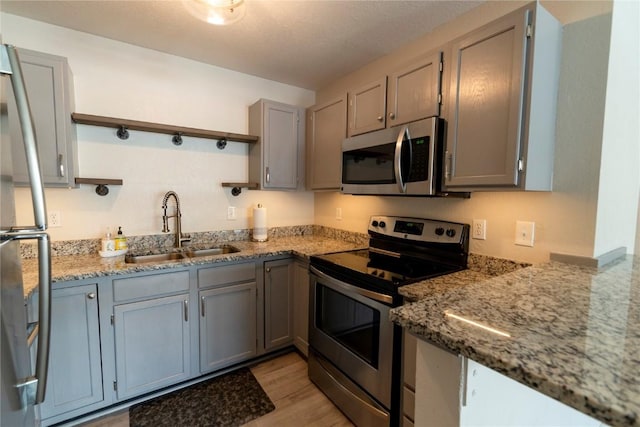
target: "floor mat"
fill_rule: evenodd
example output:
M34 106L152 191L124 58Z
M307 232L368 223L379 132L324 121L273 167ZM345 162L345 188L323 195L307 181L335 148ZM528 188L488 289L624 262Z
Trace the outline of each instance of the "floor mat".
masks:
M233 372L131 407L129 414L131 427L162 426L187 426L192 427L239 426L264 415L276 408L248 368L243 368Z

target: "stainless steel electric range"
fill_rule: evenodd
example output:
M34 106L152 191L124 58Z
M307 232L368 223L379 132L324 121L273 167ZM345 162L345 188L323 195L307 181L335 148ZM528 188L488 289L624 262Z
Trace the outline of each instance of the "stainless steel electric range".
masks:
M311 278L309 330L310 349L309 356L309 378L358 426L397 426L400 421L401 359L402 329L389 320L389 310L403 303L397 288L419 281L465 269L467 264L470 225L427 219L385 216L373 216L370 221L368 229L370 240L368 249L342 252L310 257Z

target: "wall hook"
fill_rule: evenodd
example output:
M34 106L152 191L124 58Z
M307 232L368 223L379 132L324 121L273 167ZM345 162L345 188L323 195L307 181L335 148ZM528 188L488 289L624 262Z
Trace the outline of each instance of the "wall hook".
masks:
M181 132L175 132L177 133L173 136L172 141L174 145L178 146L182 145L183 142L182 137L183 133Z
M128 139L129 137L129 133L127 129L124 125L121 125L117 131L116 134L119 139L124 140Z
M222 150L226 147L227 143L227 142L226 138L222 138L217 141L216 145L218 149Z

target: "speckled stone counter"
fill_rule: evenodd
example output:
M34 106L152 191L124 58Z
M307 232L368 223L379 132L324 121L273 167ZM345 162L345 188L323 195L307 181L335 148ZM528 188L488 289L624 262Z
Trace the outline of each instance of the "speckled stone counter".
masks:
M190 258L180 260L139 264L129 264L124 262L124 255L111 258L102 258L97 254L82 254L52 257L52 282L57 282L145 271L160 270L183 265L197 265L250 259L261 257L292 254L306 258L312 255L367 247L366 243L354 241L349 239L337 239L312 235L310 236L298 236L271 238L266 242L236 241L228 242L241 250L236 253ZM37 259L33 258L22 259L25 297L29 296L37 286L38 279L37 266ZM144 253L152 252L148 250Z
M424 339L476 361L608 424L617 425L640 425L640 257L627 256L600 269L589 268L553 262L521 269L493 278L483 278L479 272L464 272L400 289L402 294L419 301L392 310L391 319ZM445 315L445 311L510 334L504 337Z

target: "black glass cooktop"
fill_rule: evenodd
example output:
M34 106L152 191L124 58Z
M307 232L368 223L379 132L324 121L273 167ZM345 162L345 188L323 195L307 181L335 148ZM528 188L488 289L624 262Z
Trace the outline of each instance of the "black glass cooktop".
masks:
M390 293L395 294L398 287L429 278L460 270L460 267L428 261L416 258L403 256L397 257L379 254L365 249L361 250L334 253L311 257L311 265L337 279L360 286Z

